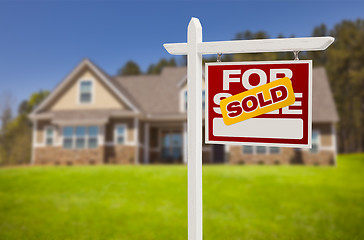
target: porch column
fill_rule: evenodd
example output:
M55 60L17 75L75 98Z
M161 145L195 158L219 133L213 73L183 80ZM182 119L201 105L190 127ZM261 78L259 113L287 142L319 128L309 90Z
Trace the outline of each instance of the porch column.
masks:
M183 138L182 150L183 156L183 163L186 164L187 164L187 126L185 121L183 124L183 134L182 132Z
M105 125L99 125L98 141L98 145L100 146L104 146L106 141L105 134Z
M32 144L31 161L31 165L33 165L35 161L35 150L37 138L36 136L37 134L37 120L34 119L33 121L32 138Z
M139 120L140 119L136 118L134 120L134 141L136 150L135 151L135 164L139 164L139 145L140 147L139 140L139 134L138 129L139 131Z
M149 123L145 123L144 126L144 164L148 164L149 162L149 141L150 139L149 134L150 130Z

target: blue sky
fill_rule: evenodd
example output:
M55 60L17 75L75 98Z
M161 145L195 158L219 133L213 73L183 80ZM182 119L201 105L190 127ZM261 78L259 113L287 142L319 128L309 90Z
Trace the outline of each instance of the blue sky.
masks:
M79 1L75 2L65 1L27 1L5 2L0 0L0 93L5 91L10 92L15 96L17 103L26 98L32 93L41 89L52 90L83 58L88 57L108 73L112 75L129 60L135 60L144 71L152 63L156 62L163 57L167 58L171 57L164 49L162 44L168 42L185 42L187 24L192 16L199 18L203 27L203 41L231 40L237 32L248 30L254 31L263 30L269 33L270 37L274 38L280 33L289 36L293 34L298 37L310 36L314 27L322 23L331 28L337 23L344 19L354 20L358 18L364 18L364 3L357 1L198 1L90 1Z

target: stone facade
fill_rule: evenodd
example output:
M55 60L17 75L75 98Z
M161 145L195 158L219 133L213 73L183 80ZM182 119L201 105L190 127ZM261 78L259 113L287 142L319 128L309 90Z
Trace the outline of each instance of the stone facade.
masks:
M61 147L41 147L35 148L34 156L35 158L34 164L39 165L79 165L88 164L88 165L109 163L112 164L134 164L136 160L135 158L136 148L135 146L102 146L95 149L64 149Z
M335 155L333 151L327 150L322 150L317 153L311 153L308 151L300 151L302 152L302 156L303 164L308 165L335 165L336 163Z
M240 146L232 146L230 147L229 156L229 163L234 164L266 164L270 165L275 164L288 164L292 161L291 160L294 155L294 150L291 148L282 148L280 149L280 153L276 154L244 154L243 152L243 148Z
M136 152L136 148L135 146L117 145L115 146L109 146L105 147L105 163L116 164L135 164L136 160L135 158Z
M141 147L137 150L135 145L134 120L130 118L128 119L115 119L106 124L104 134L105 144L93 149L65 149L59 145L61 140L59 132L60 128L56 132L55 141L59 144L55 146L38 146L34 148L34 164L62 165L89 164L129 164L144 163L144 137L140 128L138 132L139 144ZM231 164L264 164L268 165L281 164L329 165L334 165L336 161L333 133L333 125L322 123L313 125L313 131L319 131L319 149L317 153L313 153L307 149L280 148L278 153L265 153L261 154L257 153L249 154L243 153L243 147L236 145L230 146L228 150L225 154L225 162ZM167 163L171 164L175 163L179 164L183 163L183 158L179 159L162 159L161 153L162 147L162 130L171 128L175 132L179 132L182 134L182 126L175 123L170 126L166 125L150 126L149 143L149 164L163 164ZM114 129L117 124L124 124L127 126L126 145L114 145ZM207 145L203 144L203 150L202 155L204 164L214 163L213 155L213 145ZM36 139L38 144L44 143L44 128L50 125L50 122L44 121L38 123ZM216 163L224 163L222 161Z
M78 164L76 165L89 164L102 164L104 159L104 147L100 147L93 149L64 149L61 147L52 147L48 146L46 147L39 147L34 149L34 158L35 156L34 164L41 165L71 165Z
M256 154L258 153L250 154L244 154L241 146L230 146L229 161L227 161L231 164L260 164L269 165L292 164L319 165L335 165L335 155L333 151L327 150L321 150L316 153L312 153L308 150L295 149L291 148L280 148L280 153L276 154Z

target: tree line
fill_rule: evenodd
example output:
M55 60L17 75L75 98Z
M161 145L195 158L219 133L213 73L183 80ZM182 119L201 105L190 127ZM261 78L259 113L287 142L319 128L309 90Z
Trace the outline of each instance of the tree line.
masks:
M364 20L360 19L354 21L345 20L335 25L332 29L328 29L326 25L322 24L314 28L312 32L312 36L316 37L329 35L335 37L335 42L326 51L314 52L304 52L300 53L300 59L312 59L314 66L321 66L325 67L329 78L330 84L340 119L336 126L339 152L344 153L364 151L364 29ZM29 99L24 101L19 105L16 117L12 117L13 100L10 93L4 93L0 94L0 120L1 124L0 135L0 165L29 163L31 158L32 124L28 117L29 113L50 93L47 91L40 91L31 95ZM162 59L158 62L149 66L146 72L143 73L137 63L133 61L129 61L117 71L117 75L124 76L147 74L160 74L163 68L167 66L184 66L187 62L186 57L182 57L177 65L175 58L167 59ZM289 52L281 53L231 54L222 56L222 61L252 61L291 60L294 58L293 53ZM266 32L262 31L253 32L249 31L244 31L236 34L234 40L265 39L270 37ZM216 61L216 56L211 56L203 59L204 62L211 62ZM284 37L281 33L278 38Z

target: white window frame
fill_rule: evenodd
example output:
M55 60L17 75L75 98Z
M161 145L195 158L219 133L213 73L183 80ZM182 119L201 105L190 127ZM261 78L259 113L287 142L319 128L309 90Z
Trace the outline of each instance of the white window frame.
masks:
M311 154L318 154L320 152L321 146L321 137L320 130L316 129L314 130L312 130L312 136L313 136L315 132L316 132L318 136L317 141L317 152L312 152L312 148L312 145L311 147L311 148L307 149ZM311 146L312 144L313 145L314 142L312 138L311 140Z
M78 85L77 100L78 104L82 105L86 105L93 104L94 102L94 97L95 99L94 92L95 94L94 87L94 80L92 79L81 79L78 81ZM84 82L91 82L91 97L90 102L81 102L81 84Z
M255 153L255 147L251 145L243 145L241 148L241 153L244 155L254 155ZM245 153L244 151L244 147L247 147L248 146L252 147L252 153Z
M116 124L114 127L114 145L127 145L128 143L127 135L128 127L127 129L127 124L123 123L119 124ZM118 133L117 129L120 127L123 127L124 129L124 143L118 143Z
M256 156L257 155L268 155L269 153L269 147L267 146L254 146ZM257 147L264 147L265 148L265 152L263 153L258 153L257 149L259 148Z
M202 96L202 109L203 111L207 110L205 109L206 105L206 100L205 102L206 98L206 90L204 89L202 89L202 94L201 92Z
M71 150L76 149L75 146L76 145L75 140L76 142L75 135L76 135L75 132L75 126L63 126L62 129L62 133L61 131L62 137L62 148L67 150ZM64 129L69 127L72 128L72 136L70 137L65 137L64 133ZM65 139L72 139L72 144L71 148L66 148L64 147L64 143Z
M43 143L44 141L44 146L51 147L49 146L54 146L56 145L55 140L56 140L55 137L55 127L53 126L48 125L44 127L44 131L43 136L44 140ZM47 131L48 129L52 129L52 144L50 145L47 144Z
M100 136L101 126L97 125L73 125L71 126L63 126L62 129L62 148L68 150L78 150L93 149L97 149L101 144L100 140ZM77 127L85 127L85 144L84 148L77 148L77 142L76 144L77 139L76 130ZM93 137L97 139L97 145L95 148L91 148L89 147L89 143L88 141L90 137L89 138L88 128L90 127L97 127L97 136ZM65 137L63 133L64 133L64 128L65 128L68 127L72 128L72 137ZM64 148L64 140L66 139L72 139L72 144L71 148Z
M268 149L268 154L276 155L281 154L281 147L277 147L278 149L278 153L271 153L271 148L274 146L269 146Z
M86 148L89 149L97 149L100 145L100 137L99 137L100 135L101 127L97 125L89 125L87 126L86 127ZM90 137L89 132L89 128L92 127L97 127L97 135L93 137ZM90 148L89 145L89 139L91 138L95 138L97 140L97 144L96 147Z
M180 112L187 112L187 107L186 107L188 103L188 96L187 89L182 89L180 92ZM204 98L202 97L202 102L203 106L202 107L203 111L207 110L205 109L206 105L206 98ZM206 95L206 90L207 89L203 88L201 94L203 97L203 92L205 92L205 97ZM185 95L187 92L187 97L185 100Z
M74 132L73 130L74 136L74 149L78 150L87 149L88 149L88 142L87 144L88 138L88 133L87 135L88 126L85 126L82 125L78 126L74 126ZM77 135L77 128L82 128L80 127L85 128L85 133L84 137L79 137ZM82 148L78 148L77 145L77 141L78 139L82 139L83 138L84 140L84 147Z
M248 145L252 147L252 153L244 153L244 146L246 145L242 146L241 150L241 154L246 155L269 155L271 154L276 155L281 154L281 147L278 147L279 151L278 153L271 153L270 150L271 146L261 146L262 147L266 147L266 152L264 153L258 153L256 148L260 146L253 145Z

